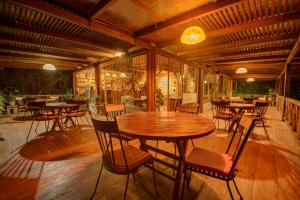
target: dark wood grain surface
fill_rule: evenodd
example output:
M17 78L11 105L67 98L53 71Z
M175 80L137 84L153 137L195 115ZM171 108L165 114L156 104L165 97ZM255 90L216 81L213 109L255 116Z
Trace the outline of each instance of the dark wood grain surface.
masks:
M132 113L117 117L119 128L121 133L131 136L147 139L186 139L197 138L205 136L211 133L215 130L215 125L213 121L209 119L204 117L172 112L141 112L139 113Z

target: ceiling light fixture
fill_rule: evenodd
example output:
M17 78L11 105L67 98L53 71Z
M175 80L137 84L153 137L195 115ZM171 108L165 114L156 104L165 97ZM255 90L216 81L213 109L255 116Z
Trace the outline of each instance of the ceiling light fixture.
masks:
M121 78L125 78L126 76L126 74L125 73L121 73L120 76Z
M249 82L254 82L256 80L253 78L247 78L246 81Z
M56 70L56 67L52 64L45 64L44 66L43 64L43 69L46 70Z
M113 55L116 57L120 57L126 53L121 52L117 52Z
M235 73L240 74L247 73L247 69L242 67L240 68L238 68L235 72Z
M184 32L182 34L180 39L181 43L190 45L192 44L196 44L201 42L205 40L205 34L204 30L200 27L196 26L192 26L184 30Z

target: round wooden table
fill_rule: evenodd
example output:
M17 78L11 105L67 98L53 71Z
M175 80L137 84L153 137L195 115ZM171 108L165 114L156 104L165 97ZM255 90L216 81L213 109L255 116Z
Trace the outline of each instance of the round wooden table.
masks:
M175 167L171 164L154 156L154 160L159 163L176 170L176 177L172 176L161 170L155 169L158 173L174 181L175 183L173 191L173 195L174 199L178 199L179 197L180 184L182 172L182 168L185 157L186 150L189 139L204 137L212 133L215 129L215 123L211 120L207 118L199 116L172 112L141 112L137 113L132 113L117 117L118 126L121 133L133 137L139 138L141 142L141 146L140 148L146 151L151 150L160 154L164 155L173 159L178 160L178 166ZM179 156L147 144L145 140L165 140L174 142L177 145Z
M58 115L60 118L62 115L63 110L68 114L72 112L77 106L78 108L78 104L69 104L62 102L57 102L53 103L47 103L44 107L50 110L53 114L54 115ZM51 131L54 131L56 127L58 127L60 131L65 131L65 130L62 124L60 119L58 117L54 122L52 126ZM74 126L75 124L71 117L66 116L65 122L64 122L66 125L69 120L71 121Z
M239 119L243 110L252 110L256 107L255 106L254 104L238 103L230 103L229 108L232 113L236 114L237 115L235 116L240 116L237 118L233 120L232 121L229 127L229 132L233 130L234 125L238 123Z

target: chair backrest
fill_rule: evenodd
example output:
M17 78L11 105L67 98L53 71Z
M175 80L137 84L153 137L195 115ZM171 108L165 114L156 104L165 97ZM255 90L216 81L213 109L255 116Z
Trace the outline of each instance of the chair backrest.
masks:
M230 170L229 176L234 176L235 170L236 172L235 168L242 153L247 141L249 137L252 132L255 125L255 122L251 117L244 115L243 114L235 130L227 148L226 153L227 155L231 149L233 148L234 151L233 156L232 154L233 162L232 166ZM233 147L233 143L234 139L238 136L239 136L237 143L234 148Z
M105 112L107 120L114 120L114 118L120 115L125 114L126 114L126 108L124 104L116 105L109 105L105 104L104 107Z
M112 171L115 171L121 167L126 168L122 170L128 170L128 165L123 146L122 140L119 132L118 125L116 120L110 121L103 121L92 118L92 122L94 126L96 135L103 155L102 156L103 161L106 168ZM120 166L120 162L116 162L116 160L120 161L120 156L123 161L124 165ZM115 153L113 153L117 150L121 150L120 154ZM116 142L114 141L113 143L113 138L116 138ZM115 157L118 156L118 158ZM113 135L114 137L111 136Z
M263 102L257 101L255 104L255 106L254 111L256 115L260 117L264 117L264 116L266 112L270 102Z
M219 114L223 112L224 114L227 111L229 111L229 106L230 102L228 101L211 101L211 104L213 116L217 116Z
M29 110L34 117L38 116L43 115L44 111L45 113L46 108L44 107L46 104L45 102L41 102L31 101L32 102L27 102L27 105Z
M175 112L185 113L189 114L198 115L199 111L199 104L193 105L187 104L183 104L181 105L177 105L175 109Z

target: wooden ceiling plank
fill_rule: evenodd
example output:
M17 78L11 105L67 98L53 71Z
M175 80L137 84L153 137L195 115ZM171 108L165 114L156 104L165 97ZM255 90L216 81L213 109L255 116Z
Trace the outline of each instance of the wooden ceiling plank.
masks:
M149 34L153 34L154 33L170 27L171 27L190 21L196 18L199 18L205 16L223 9L240 3L242 1L240 0L223 0L215 3L211 3L207 5L199 7L190 11L174 17L169 19L150 26L144 28L134 33L138 37L140 37L145 36Z
M273 0L271 0L271 9L270 13L271 17L274 16L275 10L275 1Z
M17 68L23 68L38 69L42 70L42 64L34 63L27 63L15 61L9 60L11 61L0 61L0 67ZM73 65L75 64L64 65L66 64L56 64L55 66L57 70L74 70L78 68Z
M135 5L143 10L148 14L152 16L154 18L160 21L163 21L164 18L154 11L139 0L131 0Z
M229 15L232 20L233 18L233 22L235 25L239 24L238 21L235 16L231 9L231 7L228 8L224 10L227 10L227 12Z
M253 13L254 17L253 15L254 20L257 20L258 18L257 14L256 1L255 0L251 0L251 11L253 11Z
M258 0L258 6L257 4L258 8L258 10L257 8L259 17L261 20L263 17L262 9L262 5L261 1L263 0Z
M248 17L248 21L253 21L252 17L251 8L250 10L249 0L245 0L243 3L245 7L247 16Z
M105 12L119 0L107 0L103 5L103 1L100 1L91 12L89 16L90 21L91 20L95 20L98 17Z
M36 10L61 19L65 20L83 27L88 28L92 30L111 37L118 39L122 41L148 49L153 48L153 46L152 46L146 42L140 39L137 39L123 32L121 32L117 30L112 29L102 24L96 23L98 22L91 21L78 15L76 15L70 12L68 12L60 8L51 5L41 0L8 0L9 2L23 6L32 9Z
M237 5L233 6L233 12L236 17L237 17L238 21L239 24L243 23L243 21L240 13L237 7Z
M239 8L239 10L242 16L243 20L244 24L245 23L248 21L247 18L243 4L239 4L237 5Z

